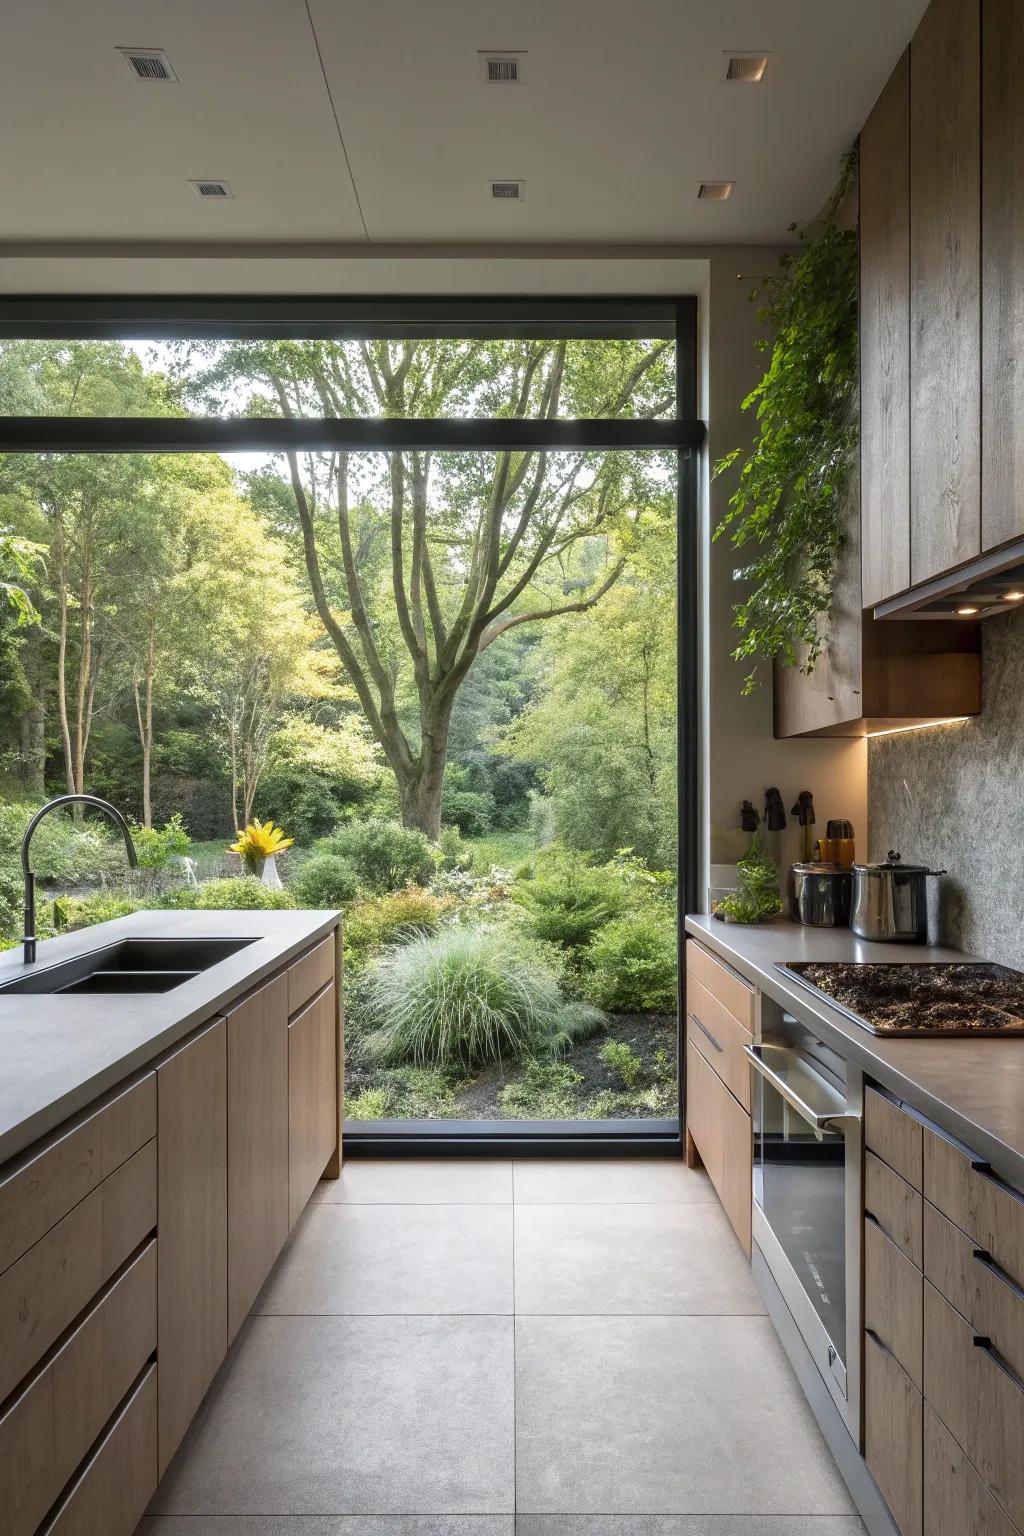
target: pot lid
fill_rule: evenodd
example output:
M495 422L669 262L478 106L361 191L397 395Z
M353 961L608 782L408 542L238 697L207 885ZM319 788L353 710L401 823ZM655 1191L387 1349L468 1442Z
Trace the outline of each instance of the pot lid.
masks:
M795 874L814 875L848 875L852 873L850 866L834 862L820 861L804 861L794 863L791 868Z
M885 861L877 863L855 863L854 870L870 875L880 875L886 873L928 874L933 872L926 866L915 864L904 863L898 851L890 849L887 853Z

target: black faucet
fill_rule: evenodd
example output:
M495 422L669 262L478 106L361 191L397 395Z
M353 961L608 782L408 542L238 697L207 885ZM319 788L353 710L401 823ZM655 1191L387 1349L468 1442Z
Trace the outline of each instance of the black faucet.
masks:
M77 803L91 806L105 813L120 829L124 838L129 866L138 868L138 860L127 822L120 812L110 803L98 797L82 793L71 793L54 798L42 806L31 819L23 836L21 848L21 860L25 886L23 955L25 964L35 963L37 944L35 929L35 878L29 866L30 843L37 826L48 813L58 808Z

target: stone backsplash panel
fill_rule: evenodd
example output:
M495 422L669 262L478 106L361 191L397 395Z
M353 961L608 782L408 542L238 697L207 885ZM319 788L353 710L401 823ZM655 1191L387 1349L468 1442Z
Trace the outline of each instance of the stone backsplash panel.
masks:
M983 706L981 715L965 722L871 739L868 745L869 858L880 861L890 848L898 849L905 861L946 869L949 875L931 885L931 937L1024 970L1024 609L983 622Z

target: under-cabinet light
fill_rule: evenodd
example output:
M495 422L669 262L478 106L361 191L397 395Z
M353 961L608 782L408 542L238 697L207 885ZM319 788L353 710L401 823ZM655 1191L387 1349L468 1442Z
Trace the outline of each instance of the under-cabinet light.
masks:
M872 738L923 730L960 723L964 723L971 717L963 716L961 717L947 717L934 720L915 723L904 726L865 732L867 737Z
M957 608L956 612L958 616L972 616L977 614L978 610L976 606L965 605Z
M1007 592L1003 595L1005 601L1015 602L1024 600L1024 592L1014 590Z

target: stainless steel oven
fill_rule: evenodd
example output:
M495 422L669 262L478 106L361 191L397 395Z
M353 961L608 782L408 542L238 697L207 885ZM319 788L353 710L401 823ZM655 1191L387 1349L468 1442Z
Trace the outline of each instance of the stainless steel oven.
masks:
M753 1068L753 1239L761 1251L825 1383L857 1445L860 1439L860 1336L862 1075L808 1028L764 996L759 1039L745 1050Z

